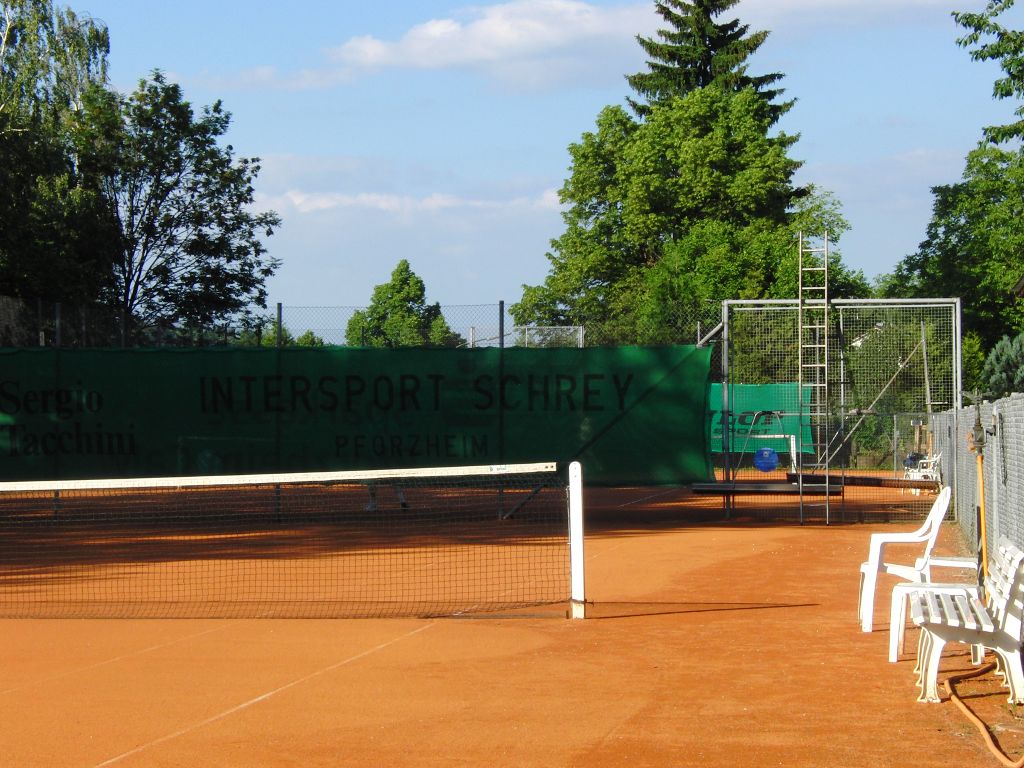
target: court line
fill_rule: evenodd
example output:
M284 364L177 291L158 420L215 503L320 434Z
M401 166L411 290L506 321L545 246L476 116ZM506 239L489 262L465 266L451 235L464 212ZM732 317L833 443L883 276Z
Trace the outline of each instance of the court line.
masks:
M378 645L299 678L196 723L146 743L95 765L94 768L103 768L155 746L166 742L228 717L296 686L384 649L398 642L411 637L433 626L437 622L431 622Z
M623 503L615 506L619 509L671 494L679 490L678 488L674 487L639 498Z
M234 624L234 621L222 625L144 648L128 653L123 654L84 666L71 669L45 677L35 679L17 686L0 690L0 695L15 692L48 682L105 666L127 659L136 657L185 641L223 630Z

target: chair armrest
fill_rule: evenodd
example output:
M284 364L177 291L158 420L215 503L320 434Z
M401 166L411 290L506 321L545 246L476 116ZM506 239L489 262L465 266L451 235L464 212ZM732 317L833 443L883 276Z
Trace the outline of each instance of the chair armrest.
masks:
M950 556L935 556L933 555L928 558L928 564L933 567L941 567L960 568L977 569L978 565L978 560L974 557ZM917 569L924 568L924 558L919 558L916 562Z

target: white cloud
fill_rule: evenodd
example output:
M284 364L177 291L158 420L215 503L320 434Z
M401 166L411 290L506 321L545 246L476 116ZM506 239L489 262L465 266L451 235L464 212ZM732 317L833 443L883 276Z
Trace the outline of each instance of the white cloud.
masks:
M742 12L751 11L756 7L785 12L827 12L844 8L860 8L866 10L902 10L923 7L949 8L949 0L743 0L738 7Z
M399 258L409 258L416 272L427 282L429 300L449 304L496 304L498 299L517 300L523 283L542 283L549 265L545 256L550 240L563 228L557 210L552 209L553 189L530 194L486 197L435 192L396 194L374 191L350 192L309 192L296 187L281 193L257 194L257 207L277 210L284 222L267 244L271 253L283 259L282 267L269 283L272 299L293 306L362 306L368 302L373 285L383 282Z
M950 0L742 0L731 11L744 22L756 27L792 26L796 27L813 26L820 30L822 24L835 29L842 25L853 23L867 24L892 23L898 19L902 21L949 21L951 9ZM982 6L982 0L963 0L960 4L963 10L971 10L970 6Z
M369 35L352 38L330 52L332 59L344 67L356 71L390 68L422 69L481 68L502 74L504 67L521 68L525 62L564 57L572 50L576 56L596 57L609 45L623 44L634 45L633 36L637 33L648 33L655 28L657 20L650 3L631 3L615 6L596 6L580 0L512 0L505 3L475 7L464 12L462 20L453 18L433 19L412 27L397 40L383 40Z
M370 34L354 36L327 51L324 65L291 72L275 66L261 66L229 74L207 72L190 77L190 82L216 90L253 90L268 89L298 91L325 89L343 85L364 74L390 69L433 71L458 69L478 72L525 90L569 82L579 85L607 80L634 66L641 55L634 39L636 34L652 35L660 24L652 3L646 0L603 6L580 0L511 0L502 3L473 5L445 18L434 18L410 27L396 39L383 39Z
M487 209L495 211L512 208L533 208L543 210L558 210L560 206L556 191L547 189L534 197L519 197L506 200L473 199L439 192L418 196L372 192L344 193L338 192L312 192L290 189L280 194L257 193L256 205L262 210L273 209L284 215L288 213L309 214L345 209L358 209L402 216L458 209Z
M537 207L552 210L562 210L562 205L557 189L548 189L543 191L540 197L535 203Z

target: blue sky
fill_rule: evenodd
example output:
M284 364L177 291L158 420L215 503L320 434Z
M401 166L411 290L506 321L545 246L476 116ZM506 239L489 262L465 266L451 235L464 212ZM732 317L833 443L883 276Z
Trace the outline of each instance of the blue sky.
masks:
M304 0L289 5L265 0L72 0L69 7L105 22L112 34L111 73L115 87L126 92L156 67L178 82L196 107L221 99L234 118L227 139L240 155L262 157L263 170L256 185L259 206L276 210L284 222L267 247L283 264L269 283L270 301L292 306L361 306L403 257L426 282L428 299L446 304L482 304L518 301L522 284L540 283L546 274L548 242L563 231L556 192L568 174L568 145L592 128L600 108L623 101L629 90L623 76L646 69L635 34L653 35L659 24L652 0L509 0L505 2ZM772 32L752 62L752 73L783 72L787 96L798 100L780 128L802 136L790 155L805 162L797 178L835 192L852 227L839 244L846 263L872 276L889 271L923 239L931 208L930 186L955 182L984 125L1009 121L1016 104L991 99L996 65L976 63L954 41L960 34L949 11L981 9L980 0L743 0L726 16ZM1019 7L1008 22L1022 28Z

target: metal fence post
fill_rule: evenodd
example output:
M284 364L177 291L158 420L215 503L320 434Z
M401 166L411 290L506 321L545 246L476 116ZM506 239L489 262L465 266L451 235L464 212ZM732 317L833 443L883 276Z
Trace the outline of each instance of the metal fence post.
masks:
M498 365L498 390L499 394L498 403L498 454L499 462L504 463L504 428L505 424L504 403L501 396L502 388L501 383L504 377L505 323L504 319L505 309L505 301L499 300L499 342Z

